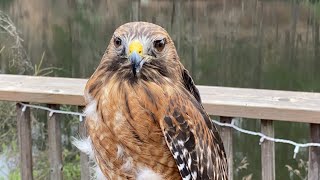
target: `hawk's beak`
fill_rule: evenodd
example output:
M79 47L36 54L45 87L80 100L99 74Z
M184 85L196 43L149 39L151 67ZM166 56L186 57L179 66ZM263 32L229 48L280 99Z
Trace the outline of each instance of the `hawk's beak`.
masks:
M132 42L131 43L129 46L129 59L132 65L133 74L136 75L136 73L139 73L141 69L144 62L143 58L142 60L143 49L143 45L137 40L136 40Z

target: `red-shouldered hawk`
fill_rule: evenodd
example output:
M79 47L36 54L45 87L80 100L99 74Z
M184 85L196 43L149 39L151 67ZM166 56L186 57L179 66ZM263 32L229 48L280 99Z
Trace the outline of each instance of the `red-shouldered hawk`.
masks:
M103 179L152 179L156 180L165 179L171 180L182 179L206 179L223 180L227 179L227 160L222 141L215 127L203 108L198 90L188 72L181 63L172 40L166 31L160 26L144 22L133 22L122 25L115 31L108 47L97 69L88 81L85 89L86 107L86 123L89 136L85 143L78 141L74 143L93 158L97 164L98 176Z

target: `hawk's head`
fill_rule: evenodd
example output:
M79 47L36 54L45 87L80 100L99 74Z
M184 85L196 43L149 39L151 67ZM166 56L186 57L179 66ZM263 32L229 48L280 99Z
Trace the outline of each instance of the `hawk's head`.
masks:
M132 23L127 23L121 26L115 31L105 54L100 65L106 72L111 73L110 75L116 75L124 80L128 79L132 81L137 81L138 79L153 80L158 80L158 76L174 78L178 75L181 70L181 65L173 42L166 30L159 26L151 23L143 22L130 22Z

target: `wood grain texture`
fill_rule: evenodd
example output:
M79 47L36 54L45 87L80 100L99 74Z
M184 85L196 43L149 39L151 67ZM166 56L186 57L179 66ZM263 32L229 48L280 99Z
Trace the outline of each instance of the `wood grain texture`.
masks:
M33 76L11 75L0 75L0 100L14 101L25 102L33 102L51 104L63 104L82 105L84 104L83 93L84 87L87 80L83 79L62 78L50 77L37 77Z
M207 86L198 86L203 103L208 114L221 116L234 117L242 117L259 119L280 120L298 122L315 123L320 124L320 93L295 92L289 91L262 90L254 89L219 87ZM84 105L83 92L85 84L88 80L84 79L61 78L45 77L39 77L15 75L0 75L0 100L13 101L35 102L39 103L58 104Z
M21 179L24 180L32 180L33 178L33 173L32 175L33 170L32 165L32 147L31 128L30 109L25 109L25 111L22 111L22 108L18 103L16 108L17 112L17 118L18 138L19 145L20 159L20 164L21 172L20 170Z
M264 90L260 89L230 88L224 87L220 87L198 86L203 102L205 108L209 114L233 117L244 117L258 119L279 120L299 122L320 123L320 93L295 92L289 91Z
M261 158L262 162L261 166L262 172L262 180L274 180L275 178L275 147L274 142L265 140L261 145ZM261 133L262 133L270 137L274 137L274 130L273 121L269 120L261 120Z
M221 138L223 142L226 153L227 158L228 162L228 172L229 180L233 180L233 143L232 128L226 127L221 127L220 134ZM229 125L232 121L232 117L222 117L224 116L220 117L220 121L223 123L229 123Z
M48 111L48 136L49 152L50 172L50 179L55 180L62 180L63 178L63 174L62 155L61 134L59 115L60 114L54 114L50 117ZM49 108L54 109L59 109L59 105L48 105Z
M309 159L308 176L308 180L319 180L320 178L320 147L310 147L309 150ZM311 142L318 143L320 143L320 125L318 124L310 124L310 128Z

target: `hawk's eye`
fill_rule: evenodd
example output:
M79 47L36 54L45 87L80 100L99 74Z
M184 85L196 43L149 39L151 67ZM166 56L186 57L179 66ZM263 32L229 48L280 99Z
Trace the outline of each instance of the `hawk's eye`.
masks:
M122 42L120 38L118 37L117 36L114 40L114 44L117 49L119 46L121 46Z
M154 48L159 52L160 52L164 49L166 42L166 40L164 39L160 40L158 40L154 41Z

